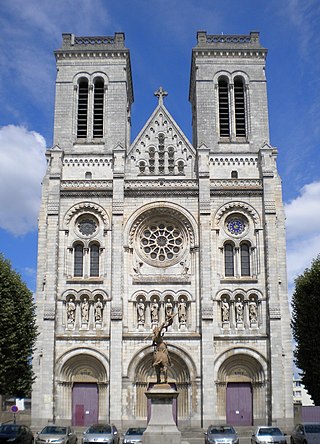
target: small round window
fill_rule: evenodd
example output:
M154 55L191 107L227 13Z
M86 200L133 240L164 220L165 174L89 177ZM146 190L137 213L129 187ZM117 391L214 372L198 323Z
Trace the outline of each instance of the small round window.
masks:
M232 216L227 217L225 226L228 233L235 236L238 236L242 234L246 231L248 224L247 220L242 216L240 215L232 215Z
M91 236L95 234L98 228L98 223L96 219L92 216L91 215L87 215L79 218L76 223L76 226L80 234L84 236Z
M143 224L138 234L139 250L147 261L153 265L167 266L172 265L180 259L184 251L185 245L185 233L182 225L177 221L161 219L161 221L154 219Z

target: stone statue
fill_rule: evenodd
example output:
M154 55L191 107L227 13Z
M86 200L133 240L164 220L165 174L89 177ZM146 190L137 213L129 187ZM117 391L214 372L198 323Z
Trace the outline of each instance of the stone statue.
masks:
M229 322L230 320L230 307L227 298L223 298L221 306L222 316L222 321L225 322Z
M254 298L251 298L249 304L249 318L250 324L256 324L257 322L257 304Z
M173 313L173 305L171 300L169 299L166 303L165 309L166 319L170 317L172 317Z
M179 303L178 306L178 315L179 323L182 324L186 324L186 303L184 299L182 298Z
M142 298L138 300L137 307L137 311L138 325L143 325L145 321L145 305L143 300Z
M159 315L158 313L159 307L158 303L156 299L154 299L151 305L151 322L154 323L158 323L159 319Z
M102 322L102 319L103 305L99 296L96 302L95 301L94 310L95 322L100 323Z
M82 302L81 305L81 314L82 322L84 323L88 323L89 319L89 306L88 299L85 297Z
M73 298L70 298L66 305L67 313L67 322L70 323L74 323L75 321L75 313L76 307Z
M236 309L236 321L239 322L243 322L243 305L242 301L240 297L238 297L235 305Z
M152 339L154 348L154 353L153 366L156 371L157 380L157 384L161 384L161 374L163 374L163 383L167 383L167 369L171 366L171 362L166 343L162 340L165 332L166 331L170 321L172 320L173 315L159 326L154 328L153 333Z

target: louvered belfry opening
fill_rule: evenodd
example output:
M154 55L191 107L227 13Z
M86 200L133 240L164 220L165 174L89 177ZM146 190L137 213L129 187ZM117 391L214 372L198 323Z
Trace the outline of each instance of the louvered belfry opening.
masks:
M103 79L97 79L94 84L94 99L93 122L93 138L103 138L103 125L104 103L104 83Z
M246 137L246 133L245 110L245 102L244 87L244 83L242 78L236 78L234 82L234 89L235 111L235 117L236 133L236 137Z
M88 83L88 79L81 79L79 83L78 94L78 108L77 131L77 138L87 138L88 116L88 90L89 92Z
M219 121L220 133L220 137L230 137L230 132L229 109L229 103L228 82L224 79L219 79L218 85L219 103Z

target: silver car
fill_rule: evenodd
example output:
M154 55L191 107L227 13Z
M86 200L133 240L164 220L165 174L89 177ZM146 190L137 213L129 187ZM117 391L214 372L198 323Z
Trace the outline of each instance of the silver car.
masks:
M285 434L277 427L269 426L260 426L255 429L255 433L252 435L251 440L251 444L270 444L268 443L286 444L287 442Z
M119 440L120 440L117 428L112 424L94 424L89 427L83 434L83 444L96 444L100 443L109 444L119 444Z
M239 439L234 428L228 425L210 425L205 433L205 444L218 444L222 443L227 444L239 444Z
M41 431L37 433L35 440L35 444L51 443L60 444L77 444L77 436L69 426L47 425L49 426L44 427Z
M146 429L145 427L136 427L132 428L129 428L124 435L123 440L123 444L138 444L143 443L143 434Z
M320 443L320 423L303 423L297 424L291 434L290 443L293 444L316 444Z

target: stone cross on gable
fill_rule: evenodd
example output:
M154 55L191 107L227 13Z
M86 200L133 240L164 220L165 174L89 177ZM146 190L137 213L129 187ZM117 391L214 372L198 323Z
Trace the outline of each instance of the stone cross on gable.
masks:
M167 96L168 94L169 93L165 91L161 85L158 90L154 92L154 95L157 96L159 101L159 105L162 105L163 103L163 98Z

